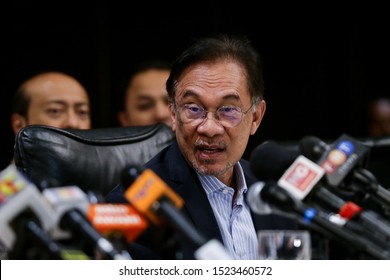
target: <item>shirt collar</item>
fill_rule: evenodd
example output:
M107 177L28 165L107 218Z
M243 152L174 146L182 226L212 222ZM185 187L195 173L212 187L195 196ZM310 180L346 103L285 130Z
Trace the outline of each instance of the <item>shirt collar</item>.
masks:
M197 172L197 174L201 182L203 187L208 195L213 192L224 189L228 187L213 175L203 175ZM238 161L237 163L234 167L234 174L236 181L238 192L237 197L241 197L242 195L243 194L247 192L247 187L245 179L243 170L240 163Z

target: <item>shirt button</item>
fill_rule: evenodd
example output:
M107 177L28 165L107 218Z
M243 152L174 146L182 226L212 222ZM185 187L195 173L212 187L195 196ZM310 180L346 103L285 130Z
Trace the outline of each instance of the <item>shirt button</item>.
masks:
M225 194L229 193L228 192L228 189L225 188L225 190L224 188L222 192Z

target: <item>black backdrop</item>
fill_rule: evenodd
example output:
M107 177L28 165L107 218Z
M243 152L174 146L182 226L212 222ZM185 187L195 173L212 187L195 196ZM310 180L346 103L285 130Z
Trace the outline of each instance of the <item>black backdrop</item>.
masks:
M390 59L389 20L384 7L363 5L345 6L318 3L314 6L300 6L277 3L271 7L267 1L244 0L232 2L218 0L181 2L177 4L161 1L154 3L121 0L76 1L16 0L4 12L8 15L3 27L1 59L2 63L1 158L1 167L5 167L11 159L13 151L13 136L9 124L11 98L18 84L37 71L52 69L64 71L76 77L84 84L91 96L93 127L116 126L115 116L121 87L133 65L140 60L152 57L162 57L171 60L195 37L225 31L246 34L255 44L264 58L267 110L263 123L258 132L250 141L250 145L245 155L264 140L297 141L307 135L314 135L323 139L335 139L345 132L354 137L365 137L365 107L368 99L379 90L389 91L389 65Z

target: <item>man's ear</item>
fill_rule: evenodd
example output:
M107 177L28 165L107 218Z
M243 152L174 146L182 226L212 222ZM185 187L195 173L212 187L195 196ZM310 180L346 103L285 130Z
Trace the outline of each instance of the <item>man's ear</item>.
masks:
M266 102L263 100L262 100L257 104L256 105L256 110L253 114L253 120L251 130L251 135L254 135L260 125L265 113L266 109Z
M175 133L177 127L176 120L176 111L174 106L171 102L168 107L169 109L171 120L172 125L172 129Z
M13 113L11 116L11 126L15 136L16 136L20 129L21 129L27 125L27 121L26 118L21 115L17 113Z
M125 111L121 111L117 113L117 118L118 122L122 127L129 126L129 123L127 118L126 113Z

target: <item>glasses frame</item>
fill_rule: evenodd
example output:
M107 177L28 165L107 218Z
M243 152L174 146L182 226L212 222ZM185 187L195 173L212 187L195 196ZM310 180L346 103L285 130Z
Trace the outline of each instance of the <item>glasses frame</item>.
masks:
M215 121L222 126L230 128L238 126L242 121L243 117L252 109L255 104L252 101L250 106L247 110L243 111L244 110L240 107L236 106L222 106L218 108L214 111L205 110L203 107L195 103L187 103L180 106L179 106L175 103L174 107L176 112L182 111L183 108L187 108L192 104L203 110L203 113L201 118L194 119L192 120L187 120L189 121L184 123L190 123L199 120L201 121L197 124L197 126L202 124L207 118L208 120L208 113L213 113ZM237 109L238 112L242 114L237 124L227 126L222 123L219 116L219 110L225 107L229 107ZM183 119L182 116L181 119Z

